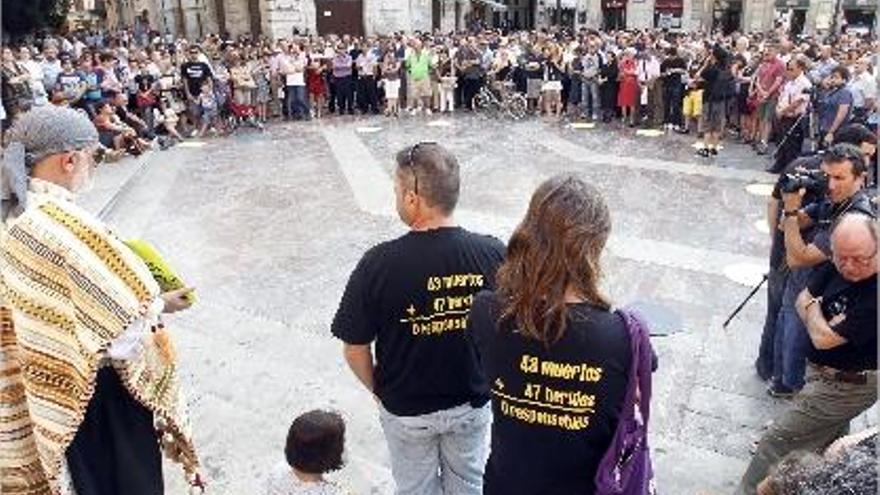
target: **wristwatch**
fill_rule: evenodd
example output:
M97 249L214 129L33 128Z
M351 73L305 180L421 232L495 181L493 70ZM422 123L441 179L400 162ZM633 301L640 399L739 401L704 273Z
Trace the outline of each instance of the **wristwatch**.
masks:
M798 216L799 211L797 210L794 210L790 211L784 211L783 213L784 217L788 218L789 217L794 217Z

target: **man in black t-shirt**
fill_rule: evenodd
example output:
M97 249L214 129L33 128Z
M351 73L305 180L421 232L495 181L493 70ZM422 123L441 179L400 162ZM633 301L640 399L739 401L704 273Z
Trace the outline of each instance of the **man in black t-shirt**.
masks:
M872 217L858 213L848 213L840 219L832 234L833 263L827 263L812 272L806 288L797 297L796 308L808 331L811 347L808 353L809 365L807 383L790 410L774 423L762 438L736 493L751 495L772 466L788 453L797 450L821 450L848 431L849 421L873 405L877 399L877 225Z
M204 83L213 76L211 68L208 64L200 60L200 49L196 46L192 46L188 52L188 61L181 65L181 74L184 84L184 93L188 103L187 107L189 120L195 126L197 126L200 118L199 106L197 100Z
M482 289L493 289L496 270L504 256L504 244L493 238L472 233L456 226L451 217L459 196L459 169L457 160L445 148L433 143L420 143L399 152L394 180L398 215L412 230L404 236L375 246L362 257L350 277L332 325L332 334L344 342L344 354L351 370L379 402L381 423L387 440L398 495L437 495L443 493L459 495L481 495L491 413L488 404L488 386L465 332L474 295ZM371 346L375 342L375 362Z

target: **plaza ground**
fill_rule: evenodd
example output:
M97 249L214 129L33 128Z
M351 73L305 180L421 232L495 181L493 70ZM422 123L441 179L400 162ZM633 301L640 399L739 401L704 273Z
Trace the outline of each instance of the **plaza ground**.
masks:
M762 289L725 331L721 323L763 273L770 242L764 225L767 186L774 178L762 171L767 162L740 145L729 145L715 161L693 157L693 137L648 135L614 127L585 129L538 120L519 122L494 121L468 115L389 120L382 118L332 118L321 122L276 124L261 133L245 131L231 138L196 141L140 159L105 166L98 172L97 187L83 200L91 210L100 212L121 236L151 240L198 291L199 303L190 311L168 319L178 342L181 366L211 494L260 494L263 476L281 460L287 428L296 414L322 406L342 411L348 424L347 466L334 476L358 494L392 494L387 452L372 399L349 372L341 356L341 344L329 335L329 325L351 268L368 247L406 232L394 213L391 179L394 152L417 141L437 141L452 150L461 160L462 189L458 217L461 225L506 239L523 214L532 191L545 178L562 171L580 171L604 193L612 211L613 233L605 260L605 288L617 305L641 306L654 325L654 345L660 357L652 402L651 443L660 493L672 495L732 493L762 427L783 409L786 403L768 397L752 366L763 322L766 293ZM182 486L177 468L165 471L170 494Z

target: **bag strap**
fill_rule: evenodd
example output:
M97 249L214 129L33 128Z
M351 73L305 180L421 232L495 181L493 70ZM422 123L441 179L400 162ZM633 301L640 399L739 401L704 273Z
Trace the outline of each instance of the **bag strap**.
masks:
M627 391L625 397L622 415L629 417L634 416L634 409L637 403L646 431L650 415L650 402L652 390L652 352L647 325L642 317L636 312L630 309L618 309L617 313L623 318L625 325L630 336L632 357Z

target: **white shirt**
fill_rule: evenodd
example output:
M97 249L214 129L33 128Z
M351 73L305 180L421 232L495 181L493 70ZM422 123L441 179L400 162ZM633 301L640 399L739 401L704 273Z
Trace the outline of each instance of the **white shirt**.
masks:
M282 67L285 72L285 82L287 86L305 86L305 81L304 72L306 64L306 58L302 53L297 55L290 55L282 60Z
M853 107L860 108L865 106L868 99L876 99L878 91L876 79L868 72L866 71L861 74L853 77L848 86L853 98Z
M790 105L800 100L800 104L795 108L793 113L787 116L798 116L805 112L809 99L809 95L804 92L812 88L811 83L804 73L795 79L787 81L783 86L779 96L776 109L777 113L780 113Z
M298 479L293 472L292 468L285 463L280 463L274 467L267 480L265 492L265 495L344 495L344 492L338 486L333 483L325 481L319 482L304 482Z

